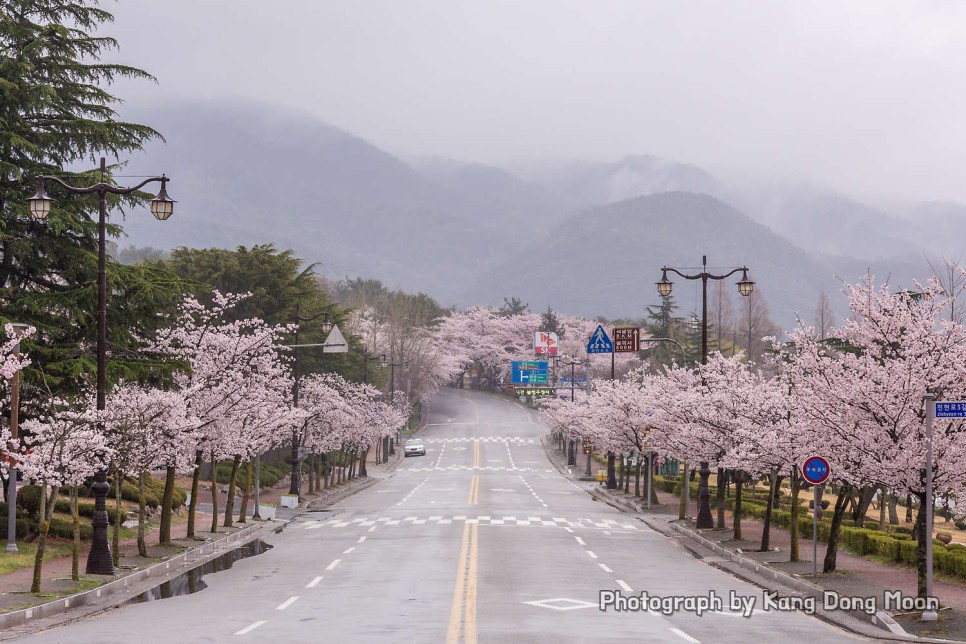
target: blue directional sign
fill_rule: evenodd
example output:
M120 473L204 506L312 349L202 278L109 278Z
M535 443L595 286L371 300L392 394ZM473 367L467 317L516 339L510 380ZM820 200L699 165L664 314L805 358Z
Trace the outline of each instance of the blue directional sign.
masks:
M812 484L818 485L825 482L829 477L831 472L829 464L827 460L819 456L812 456L807 459L802 467L802 474L806 481Z
M966 402L958 401L954 402L935 402L935 418L966 418Z
M602 326L599 324L595 331L589 340L587 347L587 354L606 353L613 353L614 347L611 340Z
M546 361L511 361L511 380L512 384L538 385L545 385L549 383L549 363Z

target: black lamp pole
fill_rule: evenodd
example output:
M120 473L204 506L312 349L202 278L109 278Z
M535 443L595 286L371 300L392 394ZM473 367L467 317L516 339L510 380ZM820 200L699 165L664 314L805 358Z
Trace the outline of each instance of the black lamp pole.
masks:
M98 252L96 342L96 409L102 412L106 406L106 307L107 288L106 277L106 194L129 195L151 182L161 182L161 188L156 198L151 201L151 212L159 220L166 220L172 215L174 202L166 194L166 183L170 180L165 175L146 179L137 185L129 188L118 187L108 182L105 158L100 158L101 182L87 187L74 187L56 177L43 175L38 178L38 192L28 200L31 213L36 219L44 220L50 212L52 200L45 192L45 181L50 181L75 194L97 194L99 199L98 220ZM92 543L86 566L86 574L114 575L115 571L107 530L109 523L106 507L106 498L110 488L108 483L106 470L101 469L95 474L92 489L95 499L95 508L92 524L93 528Z
M753 291L755 283L747 278L748 267L735 268L726 273L718 275L707 271L707 257L702 256L702 271L695 274L687 274L675 268L664 266L662 270L662 279L656 283L658 292L663 297L669 296L672 291L672 283L667 278L667 272L672 272L688 280L702 280L701 349L701 365L706 364L708 351L707 340L707 288L708 280L722 280L740 271L742 272L742 278L737 284L740 295L749 296ZM699 529L712 528L714 524L710 508L710 492L708 486L708 479L710 474L709 461L701 461L698 473L700 477L699 489L698 512L695 527ZM685 480L685 486L689 485Z
M395 363L385 354L379 354L383 367L387 366L390 367L390 404L395 407L394 390L394 369L398 366L405 366L409 363L405 361L401 363ZM388 455L395 455L394 445L396 437L387 435L383 440L383 453L387 460Z
M329 321L327 312L323 312L313 316L305 317L299 315L299 306L297 302L294 320L295 327L294 334L294 342L292 346L294 353L293 376L293 406L298 409L299 403L300 372L299 367L299 343L298 336L300 323L312 321L325 316L321 326L324 335L328 335L333 325ZM291 459L291 477L289 494L300 496L301 480L299 449L300 445L299 426L294 426L292 432Z

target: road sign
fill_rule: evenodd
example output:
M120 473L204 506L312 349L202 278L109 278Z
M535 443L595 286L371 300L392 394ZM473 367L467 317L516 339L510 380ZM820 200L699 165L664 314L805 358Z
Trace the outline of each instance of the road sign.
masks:
M595 331L589 340L587 347L587 354L606 353L613 353L614 349L612 341L606 333L602 325L598 325Z
M557 392L557 388L549 387L526 386L516 385L514 387L514 393L518 395L537 397L542 397L555 396Z
M616 328L613 330L614 352L640 352L640 328Z
M966 418L966 402L958 401L953 402L935 402L935 418Z
M558 338L557 333L537 331L534 335L534 350L537 355L547 355L554 356L558 354Z
M816 485L824 483L829 477L831 472L828 461L822 457L818 456L812 456L807 459L803 465L802 470L803 476L807 482Z
M576 376L573 380L575 386L584 386L587 384L588 380L587 376ZM571 380L570 376L560 376L560 384L569 388Z
M538 385L545 385L549 383L549 363L546 361L513 361L511 364L511 384Z

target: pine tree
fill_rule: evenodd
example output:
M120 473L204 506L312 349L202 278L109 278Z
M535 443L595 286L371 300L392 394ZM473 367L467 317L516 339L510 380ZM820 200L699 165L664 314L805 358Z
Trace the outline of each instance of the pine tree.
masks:
M44 388L58 395L74 392L88 379L92 380L96 362L93 353L96 319L97 195L74 195L48 185L55 206L46 223L32 220L26 202L36 188L36 177L41 174L55 175L73 185L89 185L101 180L100 173L69 171L104 155L113 158L141 149L145 142L161 136L150 127L116 120L118 99L104 88L119 78L153 79L147 72L128 66L100 62L101 56L118 46L114 39L93 34L114 18L93 0L67 2L52 0L9 0L0 4L0 319L30 323L38 327L37 341L24 343L35 363L25 374L25 403L43 370ZM125 266L108 261L108 378L143 377L153 364L139 359L132 333L159 320L158 312L178 300L185 284L167 272L149 266ZM149 196L143 193L109 201L109 207L138 206ZM116 237L121 232L118 226L109 224L109 234ZM149 216L139 206L137 215Z

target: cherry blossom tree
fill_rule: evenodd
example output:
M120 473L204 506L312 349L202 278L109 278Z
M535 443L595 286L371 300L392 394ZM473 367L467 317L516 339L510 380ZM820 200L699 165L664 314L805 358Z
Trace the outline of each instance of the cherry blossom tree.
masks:
M20 466L25 479L33 481L40 489L40 525L31 592L40 592L42 566L47 537L58 494L62 488L80 485L97 471L107 466L113 451L96 422L96 415L90 412L94 407L91 400L86 404L72 405L65 401L55 399L46 415L24 421L21 426L25 436L19 440Z
M194 447L194 467L188 523L188 536L194 536L195 521L201 465L206 455L212 464L212 533L217 531L217 485L215 479L216 464L223 458L231 458L247 449L242 438L253 434L237 432L238 425L258 423L252 419L263 411L258 408L264 405L283 413L276 405L280 392L292 386L283 369L281 341L288 327L281 325L269 325L258 319L230 320L229 311L247 295L225 295L216 291L212 295L212 303L206 306L194 298L186 298L171 324L160 330L150 346L152 351L186 366L185 370L174 375L175 383L186 404L189 425L181 436ZM161 511L171 512L169 506Z
M915 495L919 500L919 592L925 593L925 540L932 537L924 534L925 484L925 412L922 398L929 391L939 400L961 400L966 398L966 329L946 313L959 293L946 291L935 277L924 284L914 283L914 289L891 292L887 283L876 287L872 275L853 285L847 285L852 316L830 334L838 340L833 346L820 341L814 328L801 325L792 335L792 345L784 355L798 402L796 412L822 433L834 472L846 483L855 487L880 484L899 493ZM932 445L934 457L933 493L959 492L966 477L966 423L960 420L937 420ZM835 552L831 543L824 570L835 569ZM833 524L834 533L845 509L837 504Z

